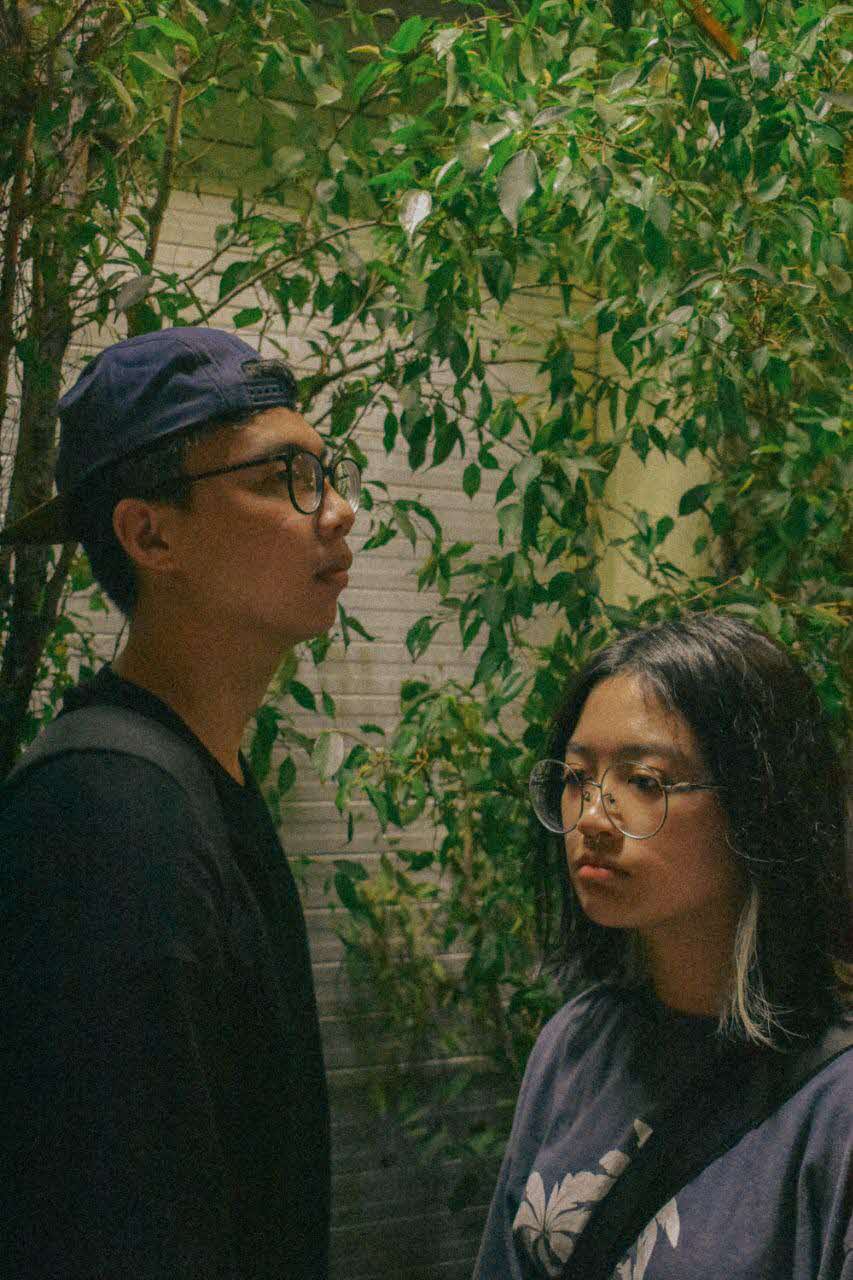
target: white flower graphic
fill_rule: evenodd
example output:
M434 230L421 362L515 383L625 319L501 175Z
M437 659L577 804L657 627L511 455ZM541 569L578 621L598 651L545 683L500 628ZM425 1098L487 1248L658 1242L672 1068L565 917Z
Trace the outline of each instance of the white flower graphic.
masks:
M513 1224L513 1232L517 1234L531 1256L549 1277L558 1277L573 1250L575 1241L582 1231L596 1204L606 1195L619 1175L631 1161L623 1152L611 1151L601 1158L599 1165L604 1172L590 1172L570 1173L560 1182L555 1183L546 1202L545 1188L540 1174L534 1170L528 1178L523 1199Z
M663 1228L671 1246L676 1248L680 1232L680 1221L676 1201L674 1197L660 1210L644 1229L631 1252L635 1250L633 1261L630 1252L621 1262L613 1274L612 1280L643 1280L647 1268L658 1238L659 1227Z

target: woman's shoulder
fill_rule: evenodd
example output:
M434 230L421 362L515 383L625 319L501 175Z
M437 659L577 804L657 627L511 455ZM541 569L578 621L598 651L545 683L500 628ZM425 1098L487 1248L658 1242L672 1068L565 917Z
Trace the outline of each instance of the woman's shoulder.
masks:
M542 1068L559 1060L578 1059L613 1035L625 1032L626 994L610 984L598 983L575 994L549 1019L540 1032L531 1055L530 1064Z

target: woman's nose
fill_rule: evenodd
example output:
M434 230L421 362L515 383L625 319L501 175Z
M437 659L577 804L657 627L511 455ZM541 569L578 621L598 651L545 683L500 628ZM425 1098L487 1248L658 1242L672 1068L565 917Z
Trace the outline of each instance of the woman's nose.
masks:
M605 809L602 790L600 786L595 784L588 784L584 792L584 800L581 814L577 826L578 830L584 833L594 834L602 831L606 831L616 834L615 829L609 818Z

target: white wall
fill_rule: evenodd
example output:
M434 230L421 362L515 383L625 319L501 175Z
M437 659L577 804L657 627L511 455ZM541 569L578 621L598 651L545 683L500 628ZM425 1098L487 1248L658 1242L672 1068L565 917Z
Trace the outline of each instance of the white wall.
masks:
M352 1042L343 1014L348 998L338 942L324 889L334 855L357 857L372 866L384 839L363 807L353 844L346 845L346 824L333 805L333 787L321 784L306 764L283 809L282 837L287 852L312 855L313 864L305 876L303 897L312 950L334 1109L335 1173L334 1273L338 1280L406 1275L407 1280L455 1279L469 1274L481 1227L483 1205L452 1217L444 1204L453 1179L453 1169L417 1167L391 1124L378 1122L367 1101L374 1070L370 1056ZM367 518L361 514L350 539L357 556L343 603L377 639L371 644L356 637L346 653L338 640L320 670L305 658L297 677L314 689L324 686L338 706L335 726L356 733L364 720L391 727L398 712L398 688L405 676L463 678L473 671L479 649L462 654L457 633L445 629L415 666L404 646L404 636L414 621L437 603L434 593L418 593L414 575L419 559L403 537L362 557L358 552L367 535ZM360 427L357 440L370 459L369 475L387 484L394 498L423 496L445 527L447 541L472 540L481 555L499 551L493 497L504 472L483 471L481 489L472 502L461 491L462 470L470 458L454 457L438 469L410 473L404 451L387 457L382 446L382 411ZM158 265L184 273L205 260L217 224L228 220L228 200L218 195L177 194L173 199L160 246ZM496 385L527 400L541 393L535 369L549 323L549 303L540 297L518 295L494 325L519 324L520 331L501 344L504 363L496 373ZM640 468L630 459L622 465L620 485L639 506L671 508L673 487L686 488L697 480L680 469ZM311 369L306 327L299 326L286 340L287 354L297 374ZM125 334L121 320L109 331L83 333L72 354L76 361ZM112 656L121 622L116 615L93 615L102 656ZM611 599L635 588L616 562L608 563L604 573ZM295 720L307 733L330 727L332 722L296 707ZM591 338L578 338L579 363L593 363L600 357ZM253 298L240 297L213 322L227 328L233 314ZM253 346L257 335L242 329L241 334ZM261 353L278 354L269 341Z

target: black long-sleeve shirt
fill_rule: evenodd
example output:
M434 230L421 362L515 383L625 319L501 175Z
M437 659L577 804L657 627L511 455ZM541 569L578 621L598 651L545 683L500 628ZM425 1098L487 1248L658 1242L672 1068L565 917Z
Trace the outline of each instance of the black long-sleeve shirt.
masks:
M65 710L98 703L119 704L159 720L195 746L213 776L230 837L231 857L226 859L193 816L180 785L151 762L124 755L72 753L34 767L0 799L0 962L3 1087L0 1133L8 1154L0 1179L6 1204L0 1224L0 1273L32 1280L320 1280L327 1275L329 1215L329 1132L326 1087L304 922L295 884L262 798L250 777L242 788L220 767L178 717L156 698L106 670L66 696Z

